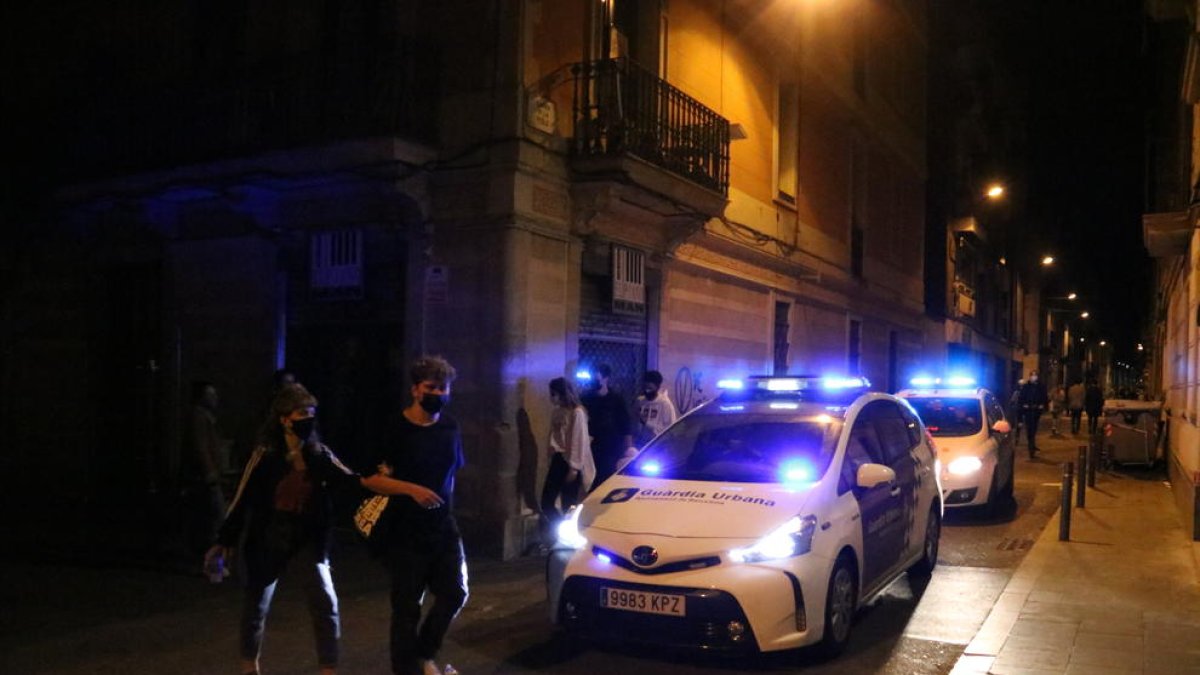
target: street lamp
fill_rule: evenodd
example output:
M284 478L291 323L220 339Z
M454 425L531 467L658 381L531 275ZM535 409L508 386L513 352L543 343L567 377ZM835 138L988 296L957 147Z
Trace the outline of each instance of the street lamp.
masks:
M985 195L988 199L995 200L1002 198L1005 194L1005 190L1004 186L998 183L993 183L986 189Z
M1048 266L1052 265L1055 261L1054 256L1050 255L1045 255L1040 262L1044 266Z

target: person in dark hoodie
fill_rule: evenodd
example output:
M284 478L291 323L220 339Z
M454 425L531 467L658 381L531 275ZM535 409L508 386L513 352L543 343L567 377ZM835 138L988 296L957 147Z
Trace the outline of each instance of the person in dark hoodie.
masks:
M338 601L329 565L333 526L332 490L357 489L365 483L320 442L316 429L317 400L301 384L282 385L271 403L269 416L261 431L259 443L249 459L216 540L205 556L205 568L217 581L244 535L242 547L247 574L239 637L242 674L257 674L265 621L279 579L289 564L301 564L315 632L318 666L323 675L335 674L339 655L340 624ZM370 489L381 494L408 495L416 487L397 480L375 477Z

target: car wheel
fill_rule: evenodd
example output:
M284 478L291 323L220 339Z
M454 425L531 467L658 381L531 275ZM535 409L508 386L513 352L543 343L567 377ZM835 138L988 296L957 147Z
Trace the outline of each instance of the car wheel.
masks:
M925 531L925 535L922 546L922 556L908 571L909 577L913 579L924 579L929 577L936 565L940 542L940 516L936 503L929 513Z
M828 656L835 656L843 652L848 642L857 606L857 577L854 566L846 556L840 556L831 574L827 591L824 619L824 632L820 646L823 653Z

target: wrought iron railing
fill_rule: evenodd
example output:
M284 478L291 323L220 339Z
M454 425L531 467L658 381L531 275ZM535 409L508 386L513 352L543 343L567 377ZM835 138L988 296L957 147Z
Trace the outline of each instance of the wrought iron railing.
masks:
M632 155L723 195L728 192L730 126L728 120L632 61L623 58L578 63L572 69L575 81L574 108L574 153L578 156L611 156Z

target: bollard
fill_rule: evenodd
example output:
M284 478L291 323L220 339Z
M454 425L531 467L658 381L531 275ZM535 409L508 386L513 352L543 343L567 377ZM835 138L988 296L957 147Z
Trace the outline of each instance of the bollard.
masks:
M1063 463L1061 498L1059 541L1068 541L1069 539L1071 512L1071 498L1074 468L1072 463Z
M1076 484L1076 495L1075 506L1081 508L1085 508L1086 490L1086 481L1085 481L1087 462L1087 454L1086 447L1080 445L1078 452L1077 466L1079 467L1079 475Z
M1094 444L1090 444L1085 447L1087 454L1087 486L1094 489L1096 484L1096 467L1099 458Z

